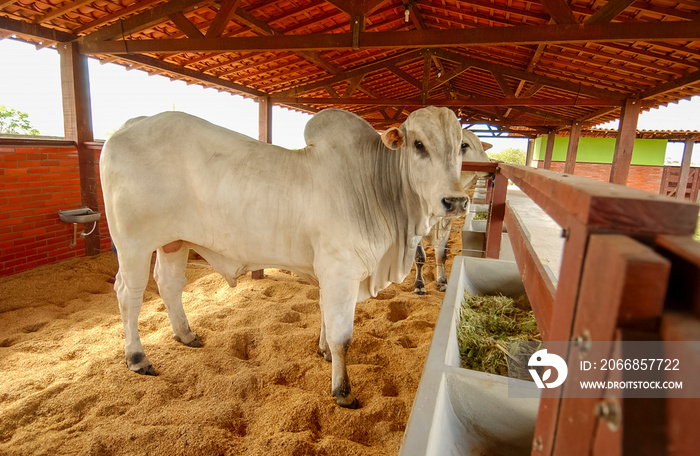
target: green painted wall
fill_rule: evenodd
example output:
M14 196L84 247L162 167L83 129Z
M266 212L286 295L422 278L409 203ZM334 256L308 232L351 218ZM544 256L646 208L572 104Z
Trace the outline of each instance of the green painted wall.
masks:
M592 138L580 137L577 155L577 162L596 163L612 163L616 138ZM667 140L663 139L636 139L635 141L631 163L635 165L646 165L663 166L666 152ZM565 161L569 137L556 137L554 147L552 161ZM547 136L535 139L533 159L544 161Z

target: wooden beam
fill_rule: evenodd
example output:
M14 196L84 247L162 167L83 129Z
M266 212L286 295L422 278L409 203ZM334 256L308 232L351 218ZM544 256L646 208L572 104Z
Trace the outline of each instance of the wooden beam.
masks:
M507 107L518 106L622 106L622 101L614 99L580 99L570 98L554 99L512 98L495 99L489 98L459 98L457 99L438 99L430 100L431 104L438 106L486 106L490 107L499 106ZM333 98L281 96L273 94L272 99L275 104L289 103L322 104L366 105L375 106L386 106L402 104L413 106L422 105L422 100L415 98L372 98L350 97ZM454 93L461 93L457 89Z
M259 132L258 139L263 142L270 144L272 143L272 104L270 101L269 96L263 96L258 98L259 110ZM252 271L252 278L258 280L264 278L264 269Z
M683 76L676 78L665 83L660 84L657 86L646 90L639 94L638 98L643 99L675 90L684 86L696 83L700 80L700 70L696 70Z
M556 135L556 131L550 131L548 134L546 144L544 164L544 169L550 170L551 168L552 158L555 141Z
M99 42L113 39L124 36L163 22L168 15L183 11L200 3L204 3L207 0L172 0L172 1L156 6L136 15L117 22L111 25L98 30L79 39L79 43Z
M514 91L510 87L505 79L501 73L496 72L491 74L499 86L504 95L508 98L515 98L516 96Z
M683 155L681 164L679 180L676 192L676 198L681 199L685 199L689 175L692 153L695 139L692 137L688 137L685 141Z
M258 97L266 95L263 92L219 78L163 61L155 58L138 55L125 55L118 58L120 60L132 62L138 65L142 65L151 67L171 73L175 75L195 79L214 86L246 96L253 97Z
M90 93L87 59L84 55L79 55L77 42L59 43L57 47L59 51L65 137L76 142L77 146L82 205L99 212L97 177L97 163L94 150L88 147L86 143L92 142L93 138ZM85 255L91 255L100 254L100 233L99 224L95 224L94 230L85 237Z
M360 49L455 47L489 45L556 43L569 43L638 41L697 40L700 36L700 20L694 21L665 21L594 24L577 24L500 27L479 27L467 29L433 29L392 32L360 32L358 37ZM169 3L152 9L153 14L142 17L145 13L100 30L80 39L82 54L105 54L135 52L160 53L200 52L213 51L226 52L326 50L353 48L353 33L318 34L186 39L129 40L128 51L122 42L102 41L126 34L133 29L138 30L161 20L163 16L153 20L157 10L175 2ZM175 0L179 6L190 4L198 0Z
M578 22L568 4L563 0L540 0L543 6L557 24L574 24Z
M430 53L424 53L424 60L422 77L421 90L421 105L426 105L428 97L430 86L430 72L432 59Z
M323 87L327 85L348 80L360 75L367 75L376 71L384 71L387 64L398 64L405 61L419 58L422 54L418 51L412 51L398 56L383 60L349 71L337 75L333 77L314 82L306 85L286 90L278 93L277 96L285 97L300 94Z
M75 35L44 27L32 23L11 19L0 15L0 30L11 32L12 34L27 35L34 37L56 42L70 42L77 38Z
M422 90L422 87L420 82L409 74L404 71L393 64L387 64L386 69L395 74L407 82L411 84L417 88L417 89Z
M613 99L621 97L619 93L606 90L582 86L579 84L539 75L531 72L520 70L510 67L465 56L451 51L440 49L433 49L433 54L443 59L449 60L479 68L492 73L498 73L502 75L529 81L535 84L540 84L570 92L574 94L588 96L598 98L606 98Z
M269 96L263 96L258 98L259 110L259 140L266 143L271 144L272 142L272 104Z
M566 160L564 172L570 174L574 174L578 147L582 125L580 122L574 121L571 126L569 140L567 150Z
M634 141L636 137L636 130L640 107L639 100L633 99L628 99L622 109L620 123L618 130L609 182L621 185L626 185L628 177L634 145Z
M218 12L207 31L205 37L212 38L220 37L228 24L234 16L239 0L224 0L221 4Z
M181 12L168 14L168 17L177 27L180 31L182 31L189 39L204 38L204 34Z
M635 1L636 0L609 0L604 6L597 10L594 14L583 22L590 24L599 23L607 23L611 21Z

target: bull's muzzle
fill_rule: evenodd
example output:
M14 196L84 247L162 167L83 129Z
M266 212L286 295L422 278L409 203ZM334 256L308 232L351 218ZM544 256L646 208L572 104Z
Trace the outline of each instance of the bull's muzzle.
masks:
M469 197L463 196L465 197L446 197L442 199L442 203L446 211L446 215L451 217L462 215L466 213L467 208L469 201Z

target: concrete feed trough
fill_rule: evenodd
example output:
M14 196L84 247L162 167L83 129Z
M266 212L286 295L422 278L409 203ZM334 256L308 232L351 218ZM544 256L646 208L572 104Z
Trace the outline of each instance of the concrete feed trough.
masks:
M456 257L442 309L438 318L431 346L401 448L400 456L474 454L493 456L530 455L539 399L517 399L508 397L508 378L461 368L456 329L465 290L473 294L501 294L517 298L525 293L516 264L508 261L465 257ZM525 386L527 382L511 379L511 388Z

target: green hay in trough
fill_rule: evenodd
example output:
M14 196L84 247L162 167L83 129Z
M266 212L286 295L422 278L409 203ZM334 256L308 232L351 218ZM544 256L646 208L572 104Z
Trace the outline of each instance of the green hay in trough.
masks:
M476 212L474 215L473 220L488 220L488 217L489 213L487 212Z
M523 353L509 353L510 342L533 341L542 341L533 313L526 296L515 299L503 296L477 296L465 291L465 299L462 304L460 321L457 330L462 367L508 377L508 358L511 357L511 377L531 379L526 364L530 354L532 344L514 344L512 348ZM512 361L525 359L525 362L520 365Z

